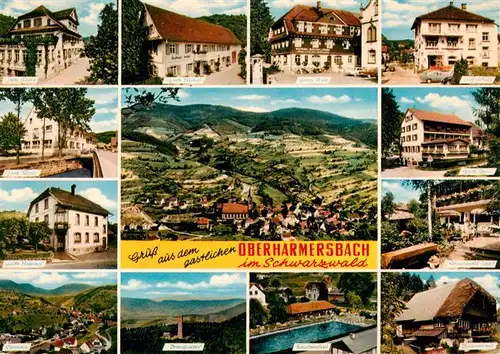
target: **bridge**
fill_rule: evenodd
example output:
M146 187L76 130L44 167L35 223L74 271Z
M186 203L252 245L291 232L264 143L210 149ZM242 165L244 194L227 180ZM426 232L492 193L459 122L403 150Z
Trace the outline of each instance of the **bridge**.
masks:
M93 178L117 178L118 174L118 154L110 151L100 150L92 150L93 166Z

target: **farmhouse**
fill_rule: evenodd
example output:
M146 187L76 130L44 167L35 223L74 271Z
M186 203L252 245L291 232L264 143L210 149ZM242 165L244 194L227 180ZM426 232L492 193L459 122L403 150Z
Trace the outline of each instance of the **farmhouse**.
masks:
M33 107L24 122L25 133L22 144L22 151L25 152L40 155L42 152L42 143L45 157L58 154L58 141L64 141L64 147L62 151L63 155L78 155L83 152L87 152L96 148L97 143L95 134L80 127L71 130L67 128L64 134L58 123L50 119L43 119L39 118L35 109Z
M466 57L470 66L498 67L498 37L497 26L493 20L467 11L467 4L463 3L459 9L451 3L447 6L417 17L411 27L415 32L415 63L418 69L428 69L433 67L450 66L454 65L456 61Z
M28 38L37 40L37 53L36 76L40 78L46 77L54 73L58 73L64 70L80 59L81 54L84 49L84 42L78 31L79 22L75 7L53 12L41 4L33 10L20 16L3 36L0 46L0 76L26 76L26 57L28 50L22 40Z
M352 332L347 335L332 341L332 354L377 354L377 346L378 342L377 337L377 327L366 328L356 331Z
M430 345L437 345L446 339L452 340L455 345L466 339L476 341L491 333L493 323L496 322L496 299L478 284L470 279L466 278L461 281L440 286L414 295L406 305L406 309L395 319L398 326L398 334L417 347L424 348Z
M432 155L432 160L439 159L466 159L470 151L469 146L475 143L473 137L474 137L471 123L462 119L454 114L447 114L422 110L413 108L409 108L406 112L402 123L400 140L402 148L402 156L410 163L414 164L425 160L426 162ZM482 130L475 125L476 135L478 134L477 129Z
M238 57L243 45L234 34L227 28L200 20L192 18L150 5L145 3L145 25L149 42L149 50L152 75L160 77L171 76L175 77L180 76L184 77L207 74L217 70L222 70L238 63Z
M264 292L264 290L260 284L256 283L249 283L249 298L258 300L263 306L267 306L266 300L266 296Z
M81 196L76 194L76 186L72 185L70 192L58 188L52 187L47 189L31 202L27 214L30 221L35 222L46 222L50 228L54 230L50 240L50 244L54 251L64 252L75 255L90 253L107 249L108 225L108 220L109 212L97 204Z

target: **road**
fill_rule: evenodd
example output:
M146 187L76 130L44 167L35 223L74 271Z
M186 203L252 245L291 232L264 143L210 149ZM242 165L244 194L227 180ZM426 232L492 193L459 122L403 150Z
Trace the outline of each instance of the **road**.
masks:
M240 71L240 67L238 64L234 64L227 68L224 69L219 72L214 71L214 72L206 77L204 83L206 85L244 85L246 81L238 75Z
M446 170L442 171L436 171L422 170L414 168L408 167L400 167L396 168L388 169L381 171L381 175L384 179L385 177L406 178L431 178L429 179L437 178L441 178L445 176Z
M39 80L39 84L50 85L70 85L82 80L90 74L88 70L89 66L89 59L85 57L80 59L68 68L61 72L57 74L51 76L46 79Z
M118 175L118 154L110 151L100 150L96 150L96 153L100 162L101 167L103 175L103 178L116 178Z
M110 340L104 336L100 335L98 330L96 333L95 333L98 338L103 342L105 346L105 350L108 351L109 351L112 345L112 344L111 340Z
M382 76L382 84L395 85L420 85L420 79L417 73L415 73L411 70L404 69L399 66L395 65L389 65L396 68L394 72L388 71L384 72Z

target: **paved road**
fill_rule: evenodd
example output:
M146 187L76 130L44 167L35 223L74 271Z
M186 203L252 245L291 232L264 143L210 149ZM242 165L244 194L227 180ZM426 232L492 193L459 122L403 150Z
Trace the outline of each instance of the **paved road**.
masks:
M68 68L60 73L59 73L48 78L39 80L39 84L60 85L69 85L74 84L79 81L84 79L84 77L90 74L88 70L89 66L89 58L80 58L78 61Z
M271 84L276 84L280 85L287 84L297 84L297 78L307 78L326 77L330 77L330 81L324 85L340 84L353 85L376 85L375 80L361 77L347 76L342 73L330 73L308 74L300 74L280 72L281 73L271 74ZM310 84L313 85L323 85L321 84Z
M116 178L118 175L118 154L110 151L98 150L97 149L96 153L100 162L101 167L104 178Z
M420 85L420 79L418 75L411 70L407 70L402 68L398 66L391 65L389 66L394 66L396 71L392 72L388 71L384 72L382 78L382 84L395 85Z
M382 177L411 178L441 178L445 176L446 171L432 171L420 170L415 168L407 167L399 167L397 168L389 169L382 171L381 175Z
M112 343L109 339L99 333L99 331L98 331L95 333L98 338L103 342L105 347L104 349L107 351L109 351L111 349Z
M219 72L214 71L214 72L205 78L204 85L244 85L245 81L238 75L240 71L240 65L234 64L228 68L226 68Z

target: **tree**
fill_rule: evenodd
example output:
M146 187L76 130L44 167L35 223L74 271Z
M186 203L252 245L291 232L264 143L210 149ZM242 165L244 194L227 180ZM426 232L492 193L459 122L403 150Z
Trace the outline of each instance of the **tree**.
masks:
M468 63L466 59L465 58L461 58L461 59L455 62L453 75L451 81L452 84L456 85L460 84L460 79L461 81L462 76L467 75L468 67Z
M99 16L100 22L96 36L91 36L85 46L85 53L90 62L90 75L89 80L94 83L109 84L118 84L118 12L111 3L110 3L105 5Z
M252 328L256 328L257 326L261 326L266 322L267 318L267 313L265 309L261 303L256 299L250 299L250 327Z
M432 213L435 206L435 193L434 189L435 181L433 180L406 180L402 183L416 190L419 190L423 192L427 192L428 211L427 215L429 242L432 242L433 236L432 231L433 233L433 226Z
M16 163L19 164L20 162L20 151L22 146L22 142L26 131L23 124L17 117L14 113L10 112L3 116L0 125L0 144L5 151L11 149L15 149L16 153Z
M500 166L500 90L497 88L480 88L472 93L474 100L478 103L479 107L473 108L473 112L477 119L478 126L486 126L486 132L490 134L489 145L490 151L488 157L488 164L492 167Z
M400 315L405 308L403 300L399 297L398 292L400 285L398 281L399 273L383 273L381 277L381 299L383 299L381 306L381 324L382 336L381 340L383 345L388 345L392 350L393 340L396 334L396 327L395 318Z
M163 87L158 90L154 91L146 89L130 88L124 89L124 100L128 107L122 108L122 117L124 118L134 113L150 109L157 103L167 103L169 100L180 101L178 96L179 88L165 88Z
M394 200L395 200L394 196L392 192L388 192L382 197L381 204L381 211L382 217L385 221L386 220L393 214L395 209L395 205Z
M361 297L354 292L352 291L351 291L347 293L346 300L348 307L355 310L359 309L362 305L363 303Z
M36 76L36 67L38 59L37 56L37 46L36 39L30 39L24 38L23 42L27 49L25 61L26 73L24 74L28 77L32 77Z
M46 222L30 222L28 225L28 238L31 244L35 246L35 252L39 251L38 250L38 244L43 240L48 240L52 234L52 231Z
M436 287L437 286L435 280L435 278L431 275L427 281L426 285L428 289L431 289Z
M271 53L271 46L267 39L269 34L269 30L274 22L274 19L268 6L265 0L251 0L251 17L250 30L252 34L250 46L250 55L263 54L266 61L270 61Z
M279 296L275 293L269 293L267 301L268 303L268 307L270 315L270 323L283 323L287 321L288 317L286 310L286 306L284 300Z
M370 298L373 294L375 290L376 286L371 273L342 273L339 280L337 284L338 288L343 292L346 299L349 292L353 292L360 297L364 304L368 304Z
M121 65L122 83L125 84L138 83L148 79L149 75L148 66L149 68L149 58L148 47L146 38L146 34L144 30L144 14L145 10L144 5L140 0L122 0L122 61Z
M398 143L399 145L399 140L401 132L401 126L403 114L400 110L399 105L394 94L392 89L388 88L383 88L382 91L382 130L385 134L382 134L382 151L384 152L389 151L393 143Z
M279 288L281 285L281 283L279 279L277 278L273 278L271 282L271 286L275 288Z

